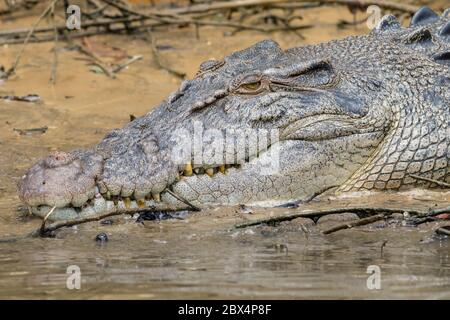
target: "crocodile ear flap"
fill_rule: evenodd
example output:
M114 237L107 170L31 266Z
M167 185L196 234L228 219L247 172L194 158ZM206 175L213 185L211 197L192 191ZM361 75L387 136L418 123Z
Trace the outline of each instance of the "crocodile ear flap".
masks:
M292 86L305 87L317 87L326 86L334 83L336 76L335 72L329 60L327 59L315 59L317 60L304 61L275 68L271 68L264 71L263 74L268 76L274 81L288 81Z
M445 65L450 66L450 51L443 51L445 52L441 52L434 55L433 56L434 61L440 64L441 64Z
M423 6L413 15L410 26L414 27L424 25L438 20L439 16L432 10L428 7L427 6Z
M380 33L397 30L401 28L401 25L396 17L392 15L385 15L387 16L383 16L374 30L375 33Z
M440 37L445 41L450 42L450 22L447 22L441 29L439 33L439 37Z
M326 59L317 59L315 60L303 61L303 62L281 67L271 68L264 71L263 73L267 75L273 75L277 77L281 77L285 78L294 77L318 71L327 71L332 72L332 67L330 62Z
M408 45L408 44L413 45L415 44L424 46L425 45L432 44L433 37L431 32L429 29L425 28L421 28L419 29L414 31L402 39L403 42Z

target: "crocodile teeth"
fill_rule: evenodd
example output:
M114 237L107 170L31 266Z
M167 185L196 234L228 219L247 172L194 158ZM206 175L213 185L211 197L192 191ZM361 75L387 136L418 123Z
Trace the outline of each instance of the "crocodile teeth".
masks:
M220 171L218 172L222 172L220 173L225 174L225 165L221 165L222 166L219 166L218 170Z
M129 198L124 198L123 200L126 208L128 208L126 209L130 208L131 204L131 199Z
M206 174L211 177L214 176L214 170L213 168L209 168L205 170Z
M146 204L144 200L137 200L137 204L139 208L146 208Z
M160 193L152 193L153 198L155 202L161 202L161 200Z
M191 163L187 163L184 170L184 175L187 176L192 176L193 172L192 164Z
M145 200L152 200L153 198L152 199L152 194L150 193L145 196Z
M104 182L100 181L98 181L97 185L100 193L103 194L107 193L107 191L108 191L106 186Z

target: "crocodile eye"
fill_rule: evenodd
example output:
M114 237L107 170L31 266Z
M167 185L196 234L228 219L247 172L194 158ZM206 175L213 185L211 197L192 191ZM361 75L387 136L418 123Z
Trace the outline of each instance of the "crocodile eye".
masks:
M257 91L261 86L262 85L261 81L258 81L250 83L246 83L242 85L241 84L241 89L242 88L249 91Z
M268 84L266 78L262 76L259 72L253 72L248 74L244 74L235 78L230 85L230 91L239 94L244 94L253 95L258 94L266 90Z

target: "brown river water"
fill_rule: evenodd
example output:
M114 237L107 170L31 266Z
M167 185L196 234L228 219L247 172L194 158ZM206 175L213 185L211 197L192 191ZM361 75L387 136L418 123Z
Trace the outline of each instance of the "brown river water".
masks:
M323 217L315 227L310 220L300 219L278 225L233 229L236 223L276 214L291 213L297 209L255 209L251 215L235 208L216 208L190 214L182 220L148 221L141 225L126 217L115 218L113 225L103 225L96 222L58 231L56 238L33 238L10 243L0 243L0 298L64 299L95 298L189 299L204 298L282 298L293 299L316 298L370 298L381 299L404 298L450 299L450 243L448 239L434 235L437 221L410 228L399 223L378 222L371 225L324 235L319 231L341 222ZM137 37L115 35L90 38L93 43L107 42L108 46L119 47L131 55L143 55L143 59L129 66L113 79L91 71L84 56L77 52L65 50L66 43L59 43L56 85L49 84L53 43L32 44L27 47L16 76L0 84L0 95L17 95L38 94L43 100L39 103L13 102L0 101L0 237L22 235L38 227L42 220L25 216L16 193L16 182L29 166L52 150L68 150L95 145L111 128L121 127L129 121L129 114L143 115L179 86L179 79L158 67L153 58L149 44ZM201 62L207 59L218 58L270 36L248 30L226 37L224 30L203 27L198 39L193 28L169 29L155 33L161 56L169 66L192 77ZM339 30L335 23L340 19L353 20L346 8L336 7L331 9L311 9L303 22L315 24L315 28L302 30L305 40L293 33L282 32L269 35L284 48L367 32L366 24ZM326 198L308 205L312 209L351 205L394 206L403 210L412 208L424 210L449 205L450 192L429 192L417 191L404 194L384 194L368 197ZM21 45L5 45L0 48L0 64L10 67ZM74 265L81 269L81 289L67 289L67 268ZM372 290L367 287L368 266L378 266L380 270L381 288ZM30 25L35 18L26 17L20 20L0 22L0 30ZM15 129L29 129L48 126L45 134L20 135ZM111 240L103 245L93 240L99 232L106 232Z

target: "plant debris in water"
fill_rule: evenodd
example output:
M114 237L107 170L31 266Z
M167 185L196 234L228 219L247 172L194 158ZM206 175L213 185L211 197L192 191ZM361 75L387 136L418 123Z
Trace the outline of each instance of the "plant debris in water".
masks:
M32 103L40 102L41 100L40 96L36 94L27 94L29 95L21 96L16 96L12 95L0 96L0 99L7 101L29 102Z
M39 134L43 134L47 132L48 128L49 127L45 126L44 127L25 129L13 128L13 131L17 132L21 135L28 135Z
M142 223L145 221L164 220L173 219L177 219L181 220L185 219L188 214L188 213L187 209L183 211L175 211L171 212L161 211L144 211L140 213L136 220L137 223Z
M446 225L446 226L439 227L436 231L435 230L436 234L440 235L444 235L448 237L449 235L450 237L450 225Z

